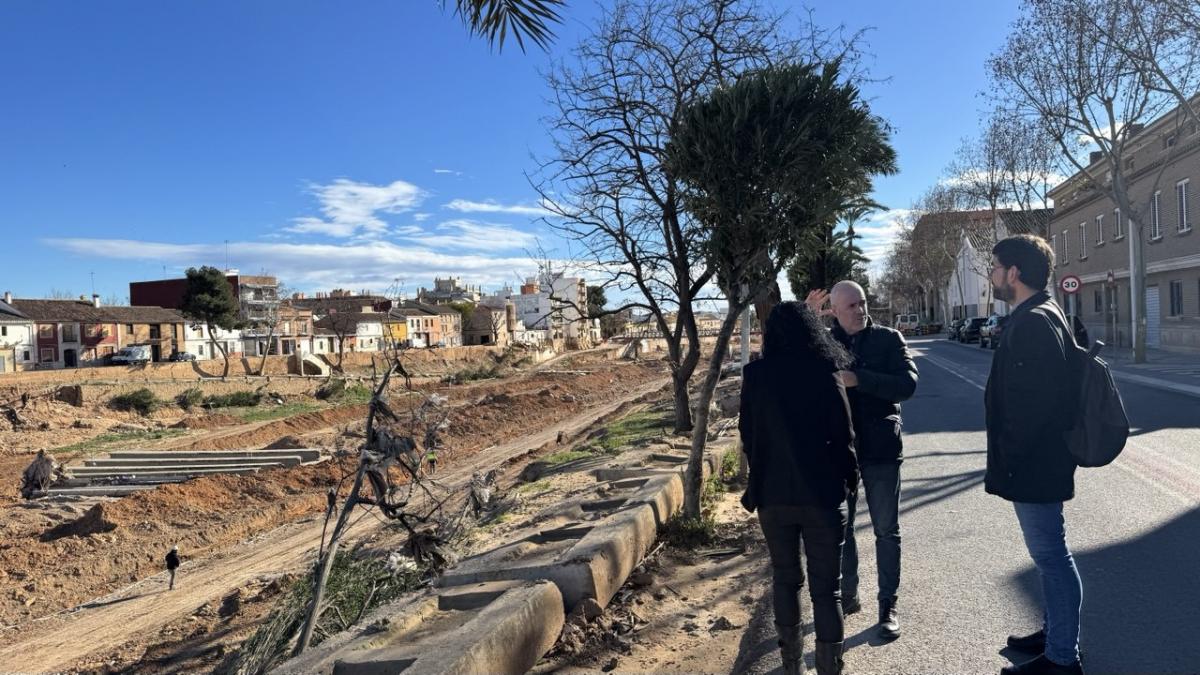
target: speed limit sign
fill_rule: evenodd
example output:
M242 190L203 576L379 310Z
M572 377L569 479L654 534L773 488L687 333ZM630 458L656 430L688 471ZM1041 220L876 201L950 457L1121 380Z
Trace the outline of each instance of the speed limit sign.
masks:
M1079 292L1082 285L1079 277L1072 275L1067 275L1060 280L1059 284L1062 291L1067 294L1074 294Z

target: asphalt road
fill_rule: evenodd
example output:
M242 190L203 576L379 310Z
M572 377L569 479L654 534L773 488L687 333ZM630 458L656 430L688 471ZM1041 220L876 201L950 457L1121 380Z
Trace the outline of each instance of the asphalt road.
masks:
M993 352L944 340L920 338L910 342L921 372L916 396L904 404L905 460L902 472L901 526L903 542L900 605L903 633L901 639L885 644L874 635L874 556L870 526L860 503L859 539L864 613L847 618L847 671L851 673L990 673L1029 657L1003 648L1006 634L1036 630L1041 622L1041 583L1024 547L1011 504L983 492L985 453L983 391ZM1134 431L1124 453L1112 466L1076 471L1076 498L1066 504L1067 536L1084 584L1081 645L1088 673L1200 673L1200 474L1200 399L1124 382L1120 387ZM768 672L778 666L767 597L760 618L743 636L741 672ZM811 666L811 624L807 647Z

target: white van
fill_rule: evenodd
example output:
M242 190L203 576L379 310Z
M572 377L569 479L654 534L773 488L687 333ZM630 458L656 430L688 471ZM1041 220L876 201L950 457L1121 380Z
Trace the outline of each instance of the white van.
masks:
M131 345L122 348L111 356L111 362L114 364L125 364L148 363L152 360L151 345Z
M895 320L894 328L903 334L908 335L916 332L919 326L919 315L914 312L909 314L898 314Z

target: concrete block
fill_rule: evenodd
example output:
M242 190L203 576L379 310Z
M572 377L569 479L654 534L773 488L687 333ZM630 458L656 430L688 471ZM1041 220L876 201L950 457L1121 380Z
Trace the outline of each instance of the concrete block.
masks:
M157 459L139 458L135 459L127 458L108 458L88 459L83 462L83 467L114 468L145 466L157 466L161 467L180 466L199 467L238 464L251 465L255 464L264 465L296 466L302 463L301 457L297 455L272 455L248 458L236 458L218 457Z
M444 574L438 583L445 587L489 581L521 579L546 579L554 582L559 588L568 611L585 598L592 598L605 607L631 571L647 552L656 538L658 522L656 508L669 508L666 498L657 506L647 502L628 499L626 504L610 515L586 527L575 524L538 533L465 560ZM664 489L665 483L656 489Z
M250 459L267 457L296 456L300 457L302 462L309 462L316 461L321 458L322 452L320 448L289 448L285 449L257 450L195 451L114 450L108 453L108 459L165 459L169 460L186 459L210 459L214 458L241 459Z
M350 636L338 636L273 671L280 673L336 673L340 675L367 675L404 673L408 675L487 673L519 673L527 671L552 647L562 629L564 616L562 600L556 585L545 581L488 583L450 589L436 589L414 599L377 610L362 623L368 625L387 624L383 630L362 629Z

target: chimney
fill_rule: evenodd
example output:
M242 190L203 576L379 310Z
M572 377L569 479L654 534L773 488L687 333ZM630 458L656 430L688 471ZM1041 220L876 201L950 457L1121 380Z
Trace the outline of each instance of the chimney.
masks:
M7 305L12 303L12 295L10 291L6 291L4 294L4 301Z
M99 294L92 294L92 306L96 308L101 307L101 302Z
M504 306L505 311L506 329L509 334L515 333L516 323L516 311L515 304L509 300Z
M1092 164L1099 162L1103 157L1103 152L1099 151L1091 151L1089 157L1089 163Z

